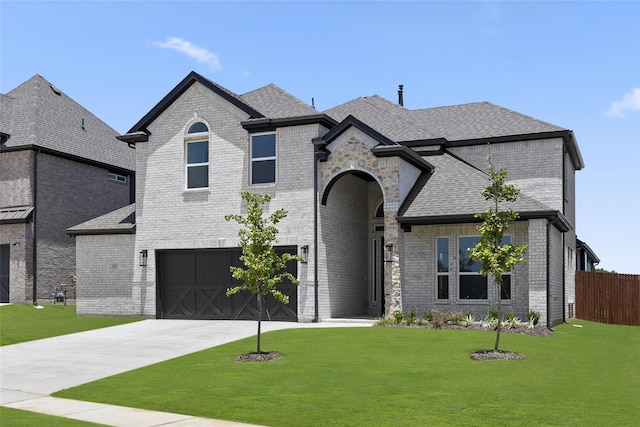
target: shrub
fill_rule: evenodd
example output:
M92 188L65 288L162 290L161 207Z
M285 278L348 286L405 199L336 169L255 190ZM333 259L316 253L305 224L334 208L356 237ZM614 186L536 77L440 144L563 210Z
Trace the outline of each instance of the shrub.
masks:
M405 321L406 325L410 325L417 322L417 317L415 312L415 308L412 308L408 315L406 316Z
M540 317L541 316L539 312L533 310L529 310L528 314L528 318L529 320L534 326L538 324Z
M425 310L424 315L424 319L428 321L433 321L435 316L434 315L433 311L429 310Z
M400 324L402 323L404 318L404 314L401 312L397 312L393 314L394 319L396 324Z
M475 318L472 313L466 313L462 321L462 323L463 325L468 327L473 325L475 321Z

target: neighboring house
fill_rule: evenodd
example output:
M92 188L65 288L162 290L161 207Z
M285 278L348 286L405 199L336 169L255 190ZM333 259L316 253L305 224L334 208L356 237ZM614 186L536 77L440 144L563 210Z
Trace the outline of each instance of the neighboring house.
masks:
M303 255L308 261L290 264L290 270L299 278L301 286L285 288L292 300L287 308L271 301L269 315L273 320L316 321L335 317L380 316L413 310L420 314L427 310L471 312L482 318L496 302L497 287L477 273L479 265L470 260L466 250L478 240L476 212L484 212L488 204L480 194L488 184L488 156L496 167L509 169L508 181L523 190L513 207L520 212L520 220L508 230L506 241L528 244L527 261L506 275L502 290L503 306L525 319L530 309L540 312L545 323L553 325L564 321L575 298L575 171L585 167L573 132L487 102L412 110L377 96L358 98L321 113L272 84L239 96L196 73L190 73L126 134L118 138L136 147L137 187L134 221L133 206L68 230L77 236L79 313L213 319L254 318L255 304L246 294L227 299L225 289L233 285L228 266L238 262L238 226L223 219L226 214L245 214L241 191L271 194L267 213L283 207L290 213L279 225L279 248Z
M600 260L592 249L584 242L577 238L576 239L577 270L582 271L596 271L596 265L600 263Z
M62 290L61 284L67 285L69 298L75 298L73 286L75 278L75 241L65 230L71 226L132 203L135 165L135 150L115 139L119 134L38 74L7 93L0 95L0 251L1 301L23 303L51 300L54 289Z

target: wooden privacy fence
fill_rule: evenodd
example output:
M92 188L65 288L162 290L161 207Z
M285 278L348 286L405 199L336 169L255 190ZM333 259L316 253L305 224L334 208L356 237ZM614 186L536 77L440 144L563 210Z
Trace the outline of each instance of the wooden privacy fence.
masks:
M640 326L640 275L576 271L576 317L580 319L612 324Z

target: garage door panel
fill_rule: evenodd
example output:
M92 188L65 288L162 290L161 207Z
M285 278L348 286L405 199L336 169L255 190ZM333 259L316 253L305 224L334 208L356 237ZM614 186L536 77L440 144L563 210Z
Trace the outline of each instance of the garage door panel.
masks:
M183 285L170 285L166 287L166 291L164 305L165 310L164 310L166 318L181 318L193 316L193 312L191 308L194 304L195 298L192 287Z
M196 290L195 306L196 310L195 311L198 318L209 319L225 319L225 311L228 300L225 293L225 289L221 287L208 287L201 287Z
M257 309L256 296L247 291L240 292L230 297L226 297L226 290L242 283L231 276L230 265L241 267L243 266L239 259L241 252L239 248L231 249L179 250L158 251L157 257L158 263L158 318L230 319L253 320L257 318ZM290 296L290 302L287 307L269 295L265 299L265 319L292 321L297 321L297 287L289 283L283 283L277 287L286 295ZM295 253L297 247L280 247L275 249L278 254L286 252ZM290 262L286 269L295 276L297 272L297 262Z

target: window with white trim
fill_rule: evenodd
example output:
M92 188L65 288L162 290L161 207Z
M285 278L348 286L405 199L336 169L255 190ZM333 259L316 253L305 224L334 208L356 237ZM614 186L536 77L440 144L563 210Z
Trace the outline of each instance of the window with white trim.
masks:
M257 134L251 136L251 174L250 181L252 185L267 184L275 183L276 179L276 133L269 133L267 134Z
M436 264L436 285L437 287L436 292L438 300L449 300L449 238L445 237L437 238L436 249L437 249Z
M190 126L185 139L186 173L186 189L208 188L209 184L209 137L208 128L206 124L202 122L196 122Z

